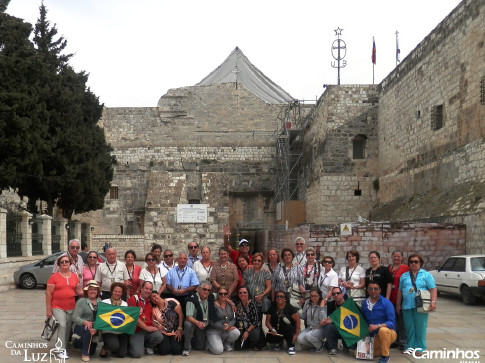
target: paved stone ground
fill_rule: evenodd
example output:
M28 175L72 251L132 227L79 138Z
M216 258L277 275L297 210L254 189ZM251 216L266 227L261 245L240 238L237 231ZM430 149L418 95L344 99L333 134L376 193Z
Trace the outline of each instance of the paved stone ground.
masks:
M442 294L438 300L438 311L430 316L427 339L429 350L454 350L458 348L464 350L479 350L480 359L416 359L395 349L391 350L391 361L396 362L451 362L478 361L485 362L485 303L482 302L475 306L466 306L456 297ZM28 349L27 357L22 348L20 356L12 355L12 351L5 344L34 343L46 343L40 336L43 325L45 308L44 289L39 288L34 290L13 289L0 293L0 299L2 306L0 310L0 362L31 362L40 361L49 362L49 350L53 348L54 342L50 342L46 348L34 349ZM155 362L180 362L185 361L203 363L266 363L284 363L300 361L309 362L317 358L319 362L359 362L353 357L341 352L336 356L330 356L326 353L305 352L297 351L296 356L290 356L284 351L263 350L259 352L250 351L225 353L219 356L212 355L208 352L201 352L193 351L189 357L175 356L145 356L140 359L126 358L122 360L115 358L102 359L98 356L91 358L91 362L109 362L122 361L126 363L138 361ZM69 362L81 361L80 351L71 349ZM47 357L42 357L42 353L47 353Z

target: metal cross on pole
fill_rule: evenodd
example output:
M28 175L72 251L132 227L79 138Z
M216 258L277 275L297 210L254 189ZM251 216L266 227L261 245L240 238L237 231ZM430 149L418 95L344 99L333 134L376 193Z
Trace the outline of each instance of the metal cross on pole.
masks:
M335 31L337 38L332 44L331 50L333 58L337 61L337 65L335 61L330 62L333 68L337 68L338 72L338 85L340 85L340 68L344 68L348 63L342 58L345 58L347 48L346 47L346 43L340 37L341 33L343 30L338 27Z

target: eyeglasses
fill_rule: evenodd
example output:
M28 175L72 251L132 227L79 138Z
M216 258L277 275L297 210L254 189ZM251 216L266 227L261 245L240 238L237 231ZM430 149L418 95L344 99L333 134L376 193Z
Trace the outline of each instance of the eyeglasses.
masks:
M243 247L247 247L250 245L246 243L242 243L244 244L241 244L238 246Z
M343 292L334 292L333 291L332 296L336 296L341 294Z
M332 261L324 260L323 263L326 264L332 264L333 262Z
M377 291L380 289L377 287L368 287L368 290L371 291Z
M240 291L239 294L248 294L248 292L244 291Z
M262 260L258 259L257 260L255 259L254 258L253 262L262 262Z
M305 244L303 243L295 243L295 245L301 246Z
M286 297L281 295L277 296L276 295L275 299L286 299Z
M91 259L96 259L99 257L95 256L89 256L86 258Z
M157 259L149 258L145 260L147 261L145 262L150 262L157 261L155 260Z
M313 253L307 253L306 255L307 257L316 255Z
M70 264L70 261L68 260L62 260L58 263L61 264Z
M190 246L187 248L192 249L196 249L200 246Z
M421 262L418 260L411 260L410 259L409 264L417 264Z
M71 249L74 249L79 250L80 248L80 246L70 246Z
M206 292L210 292L212 290L208 288L201 288L202 290Z
M229 294L226 292L219 292L218 295L225 296Z
M165 258L173 257L173 254L168 254L170 255L164 255L164 259Z

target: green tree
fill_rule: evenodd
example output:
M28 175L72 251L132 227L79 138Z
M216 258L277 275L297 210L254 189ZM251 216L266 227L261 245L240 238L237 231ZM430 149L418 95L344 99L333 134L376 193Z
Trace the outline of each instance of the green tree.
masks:
M103 108L98 99L86 85L89 76L84 72L76 72L69 64L70 54L63 53L67 43L63 37L57 38L57 29L47 19L47 11L43 3L40 7L40 16L35 26L33 45L28 39L32 26L6 14L4 10L0 15L0 76L6 81L0 84L0 170L0 187L15 187L20 195L29 197L28 210L36 212L36 201L40 199L47 202L50 215L55 204L62 209L64 217L69 218L74 212L79 213L102 208L112 179L115 160L109 153L113 150L106 142L104 132L97 124ZM9 1L0 0L0 10L5 3Z

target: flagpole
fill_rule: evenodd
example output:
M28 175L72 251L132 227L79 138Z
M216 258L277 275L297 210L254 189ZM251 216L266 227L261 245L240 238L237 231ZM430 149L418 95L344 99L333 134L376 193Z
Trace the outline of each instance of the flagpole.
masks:
M399 62L400 48L399 50L398 35L399 33L400 32L396 31L396 60L396 68Z

